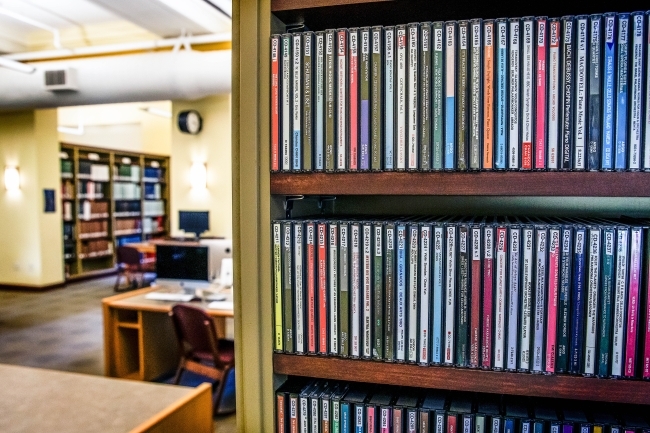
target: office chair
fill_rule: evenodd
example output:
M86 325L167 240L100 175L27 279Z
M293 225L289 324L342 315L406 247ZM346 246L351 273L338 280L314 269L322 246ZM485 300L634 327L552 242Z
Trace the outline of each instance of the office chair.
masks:
M234 367L234 345L232 341L218 338L214 321L203 309L185 304L175 304L169 314L172 319L181 352L181 358L174 379L174 384L179 384L184 371L189 371L214 380L216 387L213 391L213 415L226 413L219 410L226 380L230 372Z
M114 292L119 292L141 287L143 287L145 282L145 272L155 272L155 263L144 262L140 253L136 248L125 245L117 248L117 260L118 272L116 281L114 287ZM126 280L127 285L124 288L119 286L123 276ZM141 274L141 279L139 282L136 276L137 273Z

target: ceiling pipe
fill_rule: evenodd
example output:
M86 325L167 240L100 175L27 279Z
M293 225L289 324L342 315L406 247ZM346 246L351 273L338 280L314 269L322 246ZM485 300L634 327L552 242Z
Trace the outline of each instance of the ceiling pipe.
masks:
M0 68L0 111L47 108L66 106L129 102L138 102L177 99L192 100L216 94L228 94L231 90L231 50L222 50L205 52L181 50L175 53L171 51L41 62L32 64L38 68L35 73L27 75ZM44 70L60 69L73 68L76 74L76 91L49 91L44 88Z
M63 58L78 57L84 57L98 55L154 50L164 48L172 48L180 44L188 44L190 45L218 43L231 41L231 33L224 33L166 39L161 39L150 41L144 41L105 45L82 47L66 49L49 50L19 53L9 54L2 57L18 61L31 61L54 60Z

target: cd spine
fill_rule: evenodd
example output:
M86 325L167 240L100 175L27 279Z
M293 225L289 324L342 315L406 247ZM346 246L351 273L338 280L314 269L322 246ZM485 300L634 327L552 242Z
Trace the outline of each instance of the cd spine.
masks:
M444 73L444 83L445 90L444 95L445 99L444 110L444 133L445 137L444 170L454 170L456 167L456 59L457 55L456 48L457 43L456 41L457 25L455 21L447 21L444 26L445 30Z
M348 75L348 61L347 57L348 51L348 30L339 28L336 32L336 134L336 171L345 171L349 168L348 159L348 151L347 147L348 141L348 109L347 105L348 99L348 91L347 87Z
M432 137L431 166L432 170L442 170L444 167L444 147L445 149L444 128L444 68L444 24L441 22L433 22L432 27L433 46L432 49L432 63L431 108L432 124L431 133ZM650 164L647 165L650 169Z
M468 170L480 170L482 167L482 154L483 142L482 119L483 113L482 106L484 97L482 77L483 59L482 53L483 47L483 36L482 19L472 19L469 24L469 44L468 99L469 110L468 117Z
M303 101L302 96L303 92L302 79L302 38L300 33L292 34L292 75L291 73L292 89L291 109L292 115L292 138L291 142L292 146L291 171L300 171L302 168L302 145L301 141L302 135L302 105Z
M336 98L335 88L336 76L336 65L334 53L335 49L335 30L327 30L324 36L325 40L324 69L325 76L324 91L325 97L324 130L324 143L325 171L331 172L335 170L336 164L335 110Z
M349 356L350 326L349 322L350 300L349 280L350 276L350 266L349 268L350 258L349 223L342 221L339 225L339 237L340 241L339 258L339 282L338 286L339 290L339 309L340 313L339 340L339 355L343 357Z
M294 268L293 266L294 280L294 310L295 326L294 330L295 340L295 352L298 354L303 354L306 352L305 343L305 316L304 281L303 224L299 221L293 222L293 245L292 249Z
M507 258L507 228L500 224L496 229L496 238L497 244L495 274L494 298L492 311L494 318L494 327L492 332L494 345L493 350L493 368L499 370L507 368L507 354L505 349L506 343L506 328L508 295L507 273L508 269Z
M484 170L492 170L494 167L494 154L495 146L494 142L495 132L495 74L495 44L495 21L486 19L483 23L483 61L482 76L483 90L483 101L478 103L483 103L482 124L483 143L482 162L481 168Z
M407 89L406 85L407 73L407 42L406 27L402 25L395 27L396 37L396 79L395 83L396 97L396 136L394 161L396 170L405 170L406 166L407 142L406 134L407 130L406 120L407 114L406 107Z
M469 166L468 143L469 133L468 122L469 118L468 107L469 77L469 67L470 60L469 55L470 35L469 22L462 20L458 22L458 49L457 72L457 93L456 116L456 170L461 171L467 171Z
M395 136L394 126L395 122L394 118L395 114L394 108L395 100L395 27L384 27L384 126L384 170L389 171L394 170Z
M407 305L406 313L407 319L406 327L407 337L407 361L411 363L417 362L418 322L419 288L418 283L420 279L419 270L419 244L420 238L418 225L414 223L410 223L407 230L408 236L408 254Z
M628 121L628 86L629 32L629 14L625 13L618 14L617 55L617 68L615 93L616 99L615 136L614 169L621 171L627 169L628 135L627 123Z
M533 168L537 170L543 170L547 168L547 145L548 141L547 130L548 82L548 74L549 60L548 56L549 44L548 27L549 23L547 17L536 17L536 40L535 71L536 75L535 92L535 124L534 137L535 143Z
M589 68L588 101L588 127L587 170L596 171L600 169L600 159L602 143L602 135L601 131L602 123L601 103L602 75L602 16L598 14L590 16L589 22L590 24Z
M508 170L519 170L520 158L520 141L521 137L520 124L520 96L521 86L520 65L521 61L520 56L521 51L520 44L521 40L520 33L520 20L517 18L512 18L508 20L509 33L508 36L508 58L509 74L508 83L509 101L508 106L509 110L508 123Z
M548 73L548 112L547 116L548 126L547 138L548 142L547 149L547 168L550 170L558 170L559 166L558 160L559 152L559 117L561 100L560 81L560 53L561 23L558 18L552 18L548 20L549 34Z
M505 170L507 167L507 162L508 124L508 115L509 111L508 102L508 79L509 75L508 68L508 22L504 19L497 19L495 26L496 38L495 61L495 67L496 71L494 96L495 100L495 111L494 116L495 120L494 137L495 148L494 153L494 168L498 170Z
M587 89L589 68L588 65L588 40L588 17L583 15L575 16L576 41L575 64L575 104L574 153L573 170L586 170L586 165L587 115Z
M349 103L348 112L349 121L348 130L349 171L358 171L359 126L359 56L358 29L351 27L348 31L348 45L349 49L348 54L348 78L349 86L348 99Z
M324 48L325 40L324 32L314 32L315 55L313 68L314 70L314 82L313 89L315 93L313 101L314 121L313 139L314 143L314 160L313 162L315 171L323 171L325 167L324 130L325 102L325 52Z
M616 17L615 13L607 13L603 15L604 30L603 39L603 104L602 108L603 114L602 123L603 137L602 135L601 169L606 171L613 170L614 166L614 158L613 154L615 147L615 124L616 98L615 92L616 72Z
M291 73L292 69L291 60L291 35L287 34L281 35L282 49L281 80L280 88L281 92L281 106L280 117L282 124L281 136L282 144L281 152L282 162L282 171L291 171L291 147L292 143L291 122L292 118L291 107L292 96L291 87Z
M488 224L484 228L483 274L482 301L482 319L480 347L480 366L484 369L491 369L492 365L493 313L493 307L494 267L494 230L493 226ZM497 256L500 251L497 250Z
M339 228L337 222L330 222L328 225L329 234L328 239L329 250L328 251L328 286L329 298L328 300L330 313L328 318L329 350L328 354L338 355L340 350L339 327L340 317L342 313L340 309L339 298L339 275L340 270L338 261L340 244L339 235Z
M383 77L382 54L383 32L382 27L373 27L371 30L372 46L371 51L371 71L370 113L371 123L370 148L370 166L371 170L376 171L382 170L382 147L384 139L382 132L382 116L383 112L382 89Z
M559 163L560 170L571 170L573 165L573 150L574 118L574 39L573 35L574 25L574 20L572 16L565 16L561 18L563 32L561 39L561 92L562 92L560 112L561 132L560 136Z
M371 63L370 60L370 29L366 27L359 28L360 56L360 68L359 72L360 94L360 133L359 156L359 170L365 171L370 170L370 72Z
M642 157L642 124L643 118L642 109L643 99L642 95L643 89L643 84L644 36L645 32L644 25L644 12L632 12L630 16L631 25L629 63L630 74L629 93L630 97L629 104L629 157L628 170L637 171L641 169Z
M271 40L271 106L270 110L271 116L271 171L276 172L280 171L280 160L281 156L280 139L280 76L281 72L280 65L280 45L281 43L279 35L272 35Z
M418 161L420 149L419 148L418 102L419 78L419 63L418 52L419 44L418 40L419 32L419 24L415 23L407 25L407 75L406 84L407 88L406 109L407 118L406 122L407 130L407 170L417 170L419 165Z
M520 170L531 170L533 167L533 136L534 130L535 108L535 45L535 25L533 17L523 17L521 20L522 42L521 47L522 52L521 57L521 81L522 85L521 92L521 161Z
M419 53L420 57L419 64L420 73L419 82L419 142L420 146L419 167L420 171L429 171L432 165L431 156L431 131L431 116L432 98L431 100L432 78L431 61L433 49L432 47L431 24L427 22L420 24L420 44Z
M311 172L313 168L313 137L312 135L313 127L313 44L314 40L312 32L305 32L302 36L303 54L302 58L303 68L303 109L302 124L301 128L302 134L301 140L302 144L302 171Z

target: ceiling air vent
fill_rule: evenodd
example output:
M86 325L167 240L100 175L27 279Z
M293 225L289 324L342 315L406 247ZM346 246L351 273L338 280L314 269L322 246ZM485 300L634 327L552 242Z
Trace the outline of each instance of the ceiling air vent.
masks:
M44 86L46 90L53 91L77 91L77 79L76 70L72 68L63 68L65 69L47 70L44 71Z

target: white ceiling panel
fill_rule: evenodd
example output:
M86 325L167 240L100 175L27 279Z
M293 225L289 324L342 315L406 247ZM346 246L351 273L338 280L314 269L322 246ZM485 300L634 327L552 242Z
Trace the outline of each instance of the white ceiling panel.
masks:
M174 37L180 35L183 30L196 35L222 32L231 30L231 21L217 9L202 0L89 0L94 3L162 37Z

